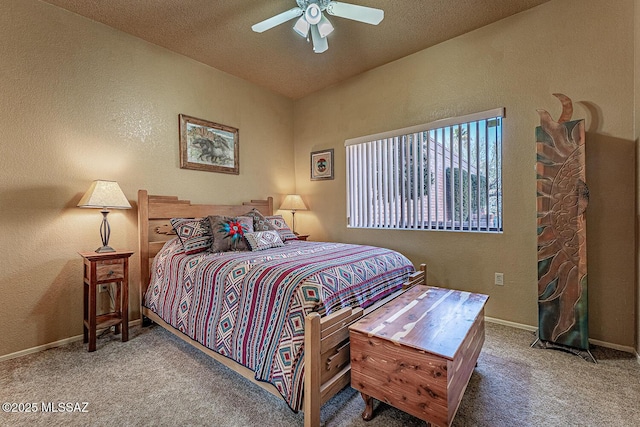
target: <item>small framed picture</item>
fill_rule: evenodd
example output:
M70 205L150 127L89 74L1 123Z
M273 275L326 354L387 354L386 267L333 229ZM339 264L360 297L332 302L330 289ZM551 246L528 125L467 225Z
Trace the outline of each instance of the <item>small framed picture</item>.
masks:
M179 114L179 132L180 156L181 168L239 175L239 129L181 114Z
M326 150L311 152L311 180L330 180L334 179L334 168L333 161L334 149L328 149Z

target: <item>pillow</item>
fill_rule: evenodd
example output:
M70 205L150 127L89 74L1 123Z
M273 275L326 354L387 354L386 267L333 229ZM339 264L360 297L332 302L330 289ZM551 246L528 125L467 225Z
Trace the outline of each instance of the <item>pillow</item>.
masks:
M213 235L210 225L209 218L197 218L193 219L183 218L173 218L169 221L181 242L186 254L194 254L205 251L210 247L213 242Z
M245 233L253 232L253 218L244 216L237 217L215 216L209 216L213 237L212 252L224 252L233 250L240 251L247 251L249 248L244 238Z
M252 251L257 251L276 247L280 247L284 246L284 244L276 230L269 230L267 231L261 231L250 233L245 234L245 237L249 246Z
M253 218L245 216L238 216L237 218L241 223L243 227L243 230L244 234L251 233L255 231L253 225Z
M253 223L254 231L261 231L276 230L276 229L266 217L261 214L258 210L254 208L249 212L242 216L247 216L253 218Z
M266 216L267 220L272 224L279 233L280 237L283 241L292 240L297 240L298 237L292 231L285 222L284 218L280 215L275 215L271 216Z

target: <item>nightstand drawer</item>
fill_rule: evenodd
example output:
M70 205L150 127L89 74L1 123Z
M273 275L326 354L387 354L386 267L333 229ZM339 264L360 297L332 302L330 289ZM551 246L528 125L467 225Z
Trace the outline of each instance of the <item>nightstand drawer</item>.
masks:
M124 278L124 268L120 259L115 261L102 261L96 263L96 275L98 281L109 280L116 280Z

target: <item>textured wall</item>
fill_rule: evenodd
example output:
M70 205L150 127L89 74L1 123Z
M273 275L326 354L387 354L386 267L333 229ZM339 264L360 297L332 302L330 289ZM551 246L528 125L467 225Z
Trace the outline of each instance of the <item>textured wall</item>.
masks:
M603 1L556 0L389 64L305 98L295 103L296 176L298 192L305 195L312 211L298 214L297 229L317 239L360 242L393 247L408 255L414 263L427 262L430 283L490 294L486 315L537 327L535 127L540 124L536 109L546 109L557 119L562 108L552 93L562 92L574 100L574 119L586 118L587 179L592 195L587 217L588 236L590 337L629 348L633 347L636 323L634 300L636 296L634 222L635 175L634 96L634 0L621 1L614 7ZM343 140L498 107L506 107L506 118L503 123L504 195L504 234L475 234L427 231L393 231L346 229L346 192ZM335 181L309 181L309 151L335 148ZM493 286L494 272L504 272L505 287Z
M151 194L172 194L198 202L232 203L273 195L277 205L282 194L294 191L292 121L292 102L242 80L58 8L33 0L4 0L0 17L0 175L0 289L2 337L0 341L0 356L82 334L82 261L76 252L93 250L100 245L98 230L101 218L99 211L74 207L93 179L116 179L134 206L138 188L148 189ZM240 176L179 169L178 117L181 113L240 128ZM137 250L137 212L132 210L112 212L109 217L112 228L111 246ZM132 318L138 317L138 260L133 258L131 296Z
M636 144L636 170L640 164L640 148L638 144L640 140L640 0L634 0L635 11L634 16L634 43L635 61L634 65L635 77L635 132L634 137ZM636 263L636 292L636 353L640 363L640 275L637 273L640 272L640 253L638 250L638 236L640 225L640 194L636 194ZM637 191L640 191L640 173L636 172L636 185Z

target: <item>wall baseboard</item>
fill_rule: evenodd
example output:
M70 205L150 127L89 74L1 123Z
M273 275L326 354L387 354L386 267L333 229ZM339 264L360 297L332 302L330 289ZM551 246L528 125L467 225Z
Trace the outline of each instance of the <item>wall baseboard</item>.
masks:
M489 322L499 324L529 331L536 332L538 328L535 326L527 325L519 323L504 320L485 316L485 320Z
M41 345L5 355L0 356L0 362L20 357L58 347L72 343L83 339L83 335L78 335L53 342ZM141 325L141 319L137 319L129 322L129 327Z
M599 346L613 349L633 354L637 354L634 348L630 346L625 346L617 344L611 343L606 342L590 338L589 341L591 344Z
M5 355L0 356L0 362L16 358L72 343L83 339L83 334L75 336L38 346ZM589 338L589 342L595 345L635 354L638 364L640 364L640 354L632 347L615 344ZM485 316L486 321L493 323L529 331L536 332L538 328L534 326L504 320ZM141 325L141 319L137 319L129 322L129 327Z
M589 341L591 344L599 346L613 349L633 354L635 354L639 364L640 362L640 356L633 347L616 344L594 339L590 338ZM527 325L495 318L485 316L485 320L489 322L499 324L529 331L535 332L539 329L535 326Z

